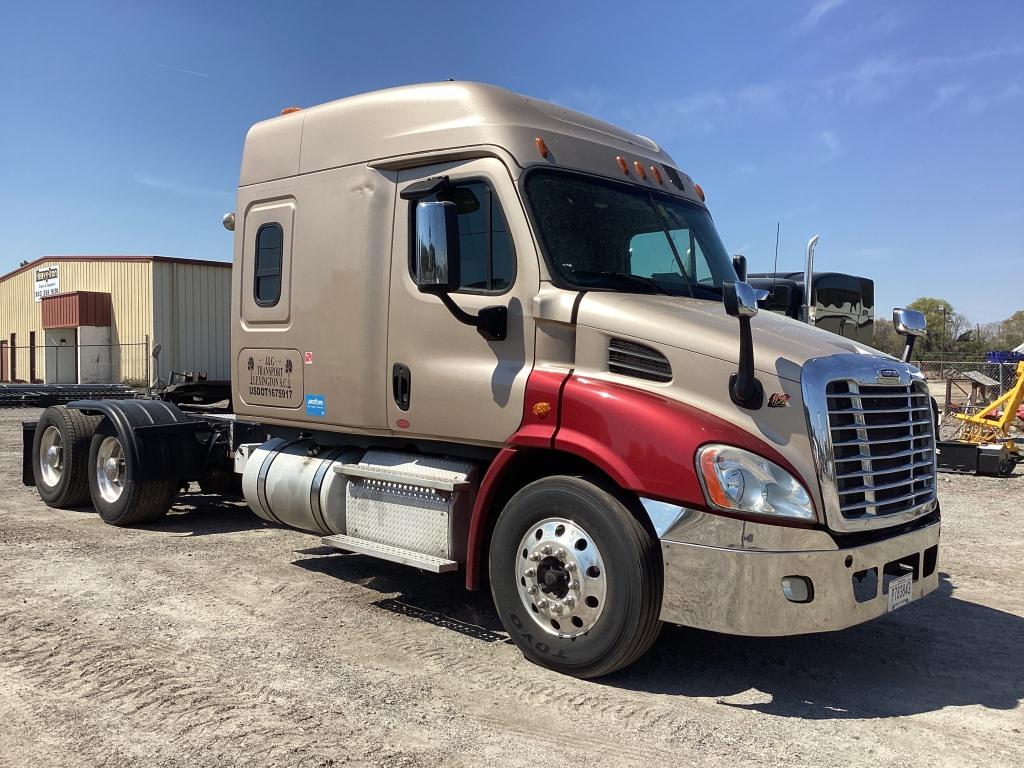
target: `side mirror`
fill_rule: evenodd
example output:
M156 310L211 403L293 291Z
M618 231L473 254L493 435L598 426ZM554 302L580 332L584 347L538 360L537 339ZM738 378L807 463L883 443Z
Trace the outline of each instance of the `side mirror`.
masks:
M754 369L754 359L751 326L751 318L757 314L759 294L766 292L756 290L746 282L725 282L722 287L723 301L727 314L739 319L740 343L737 372L731 375L729 381L729 391L732 402L741 407L755 410L760 408L763 402L763 387L756 377Z
M893 308L893 325L896 333L906 337L905 347L901 358L903 362L910 362L916 338L927 334L927 324L925 316L921 312L900 308Z
M920 312L912 310L900 308L893 309L893 325L897 334L910 337L917 337L927 335L927 324L925 316Z
M728 315L736 317L752 317L758 313L758 292L752 286L745 282L725 282L723 286L723 302Z
M736 254L732 258L734 269L740 282L745 282L747 278L748 265L746 257L740 254Z
M415 221L416 235L415 251L416 281L418 289L423 293L442 294L457 290L460 286L460 263L457 208L453 202L424 201L417 204Z

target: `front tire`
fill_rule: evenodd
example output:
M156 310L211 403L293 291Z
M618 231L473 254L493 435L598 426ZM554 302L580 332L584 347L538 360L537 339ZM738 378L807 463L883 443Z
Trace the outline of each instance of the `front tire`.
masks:
M557 671L580 678L600 677L629 665L649 649L659 633L662 590L660 547L656 538L618 497L591 481L580 477L556 476L535 481L513 496L497 520L490 544L490 582L495 605L506 630L528 659Z
M54 406L46 409L38 420L33 443L33 477L39 496L47 505L57 508L73 508L85 505L89 499L88 465L90 445L101 417L87 415L65 406Z
M101 429L93 438L89 454L88 467L89 490L95 508L105 522L119 527L153 522L164 516L178 494L180 484L176 481L140 481L135 479L136 470L127 463L122 439L110 429Z

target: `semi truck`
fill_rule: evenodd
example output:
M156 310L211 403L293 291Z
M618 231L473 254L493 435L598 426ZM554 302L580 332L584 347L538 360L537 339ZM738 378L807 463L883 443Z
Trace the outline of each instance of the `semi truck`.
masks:
M740 279L710 217L703 190L656 142L585 115L490 85L447 81L388 89L284 113L252 126L244 142L236 206L223 223L234 232L230 402L219 406L161 399L83 400L47 409L24 431L24 478L51 507L91 506L115 527L155 522L166 513L183 487L239 488L254 513L269 522L308 531L336 550L397 562L429 574L459 571L469 590L489 589L500 620L526 658L563 673L590 679L625 667L647 651L665 622L725 633L766 637L841 630L898 609L936 589L940 522L930 395L918 369L857 342L757 308L762 295Z
M844 273L814 271L814 253L820 237L816 234L808 240L804 272L778 272L750 274L746 281L756 289L764 290L768 294L760 304L762 308L788 316L869 345L873 342L874 322L874 281L868 278ZM741 271L745 266L744 260L739 262Z

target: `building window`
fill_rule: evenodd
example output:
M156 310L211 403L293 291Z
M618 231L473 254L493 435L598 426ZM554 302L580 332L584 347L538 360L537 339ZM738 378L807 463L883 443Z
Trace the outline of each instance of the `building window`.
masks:
M280 298L283 255L283 229L280 224L270 223L260 227L256 236L254 294L256 303L260 306L267 307L276 305Z
M515 253L511 236L499 200L486 182L473 181L454 184L422 200L434 200L455 203L458 215L460 250L460 291L471 293L504 293L512 286L515 276ZM410 254L410 269L415 270L414 260ZM415 222L414 203L412 221Z

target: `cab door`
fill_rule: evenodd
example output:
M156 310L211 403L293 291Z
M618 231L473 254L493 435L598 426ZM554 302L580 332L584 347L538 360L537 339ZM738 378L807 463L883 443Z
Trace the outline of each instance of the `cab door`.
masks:
M408 185L433 177L448 176L451 184L425 200L445 199L457 203L462 287L449 296L465 312L475 314L484 307L503 305L508 309L508 334L503 341L486 341L474 327L459 322L437 297L419 292L413 278L412 246L414 235L416 201L396 199L388 331L388 415L392 430L418 438L482 444L502 444L518 427L522 419L525 387L534 356L534 331L530 308L539 286L537 254L516 189L505 166L498 159L487 158L404 170L398 176L398 194Z

